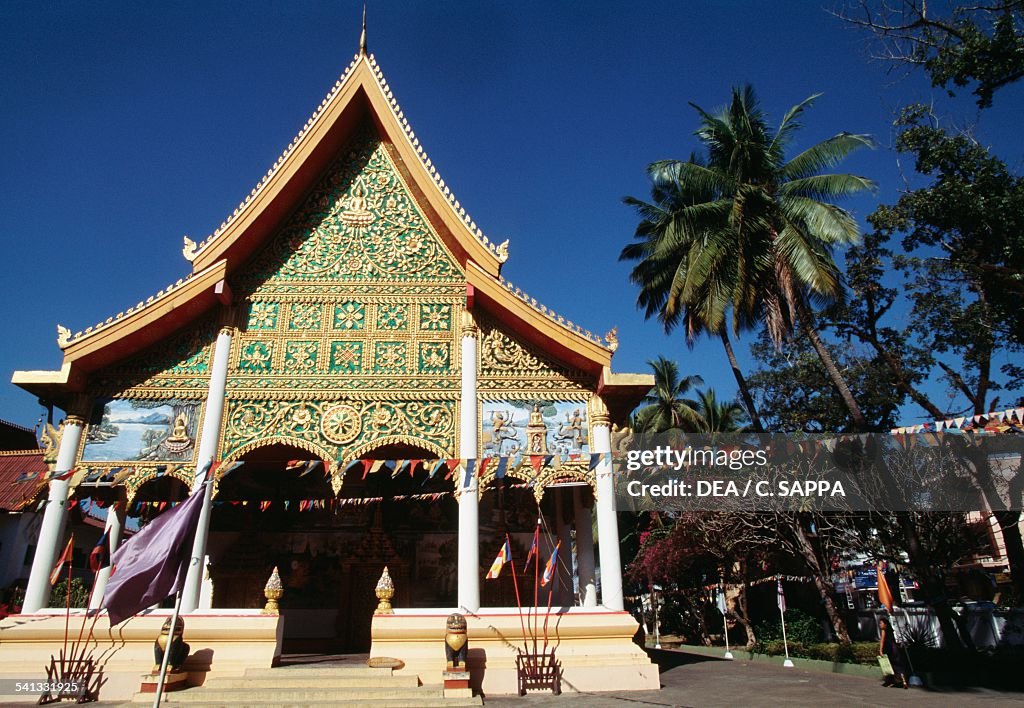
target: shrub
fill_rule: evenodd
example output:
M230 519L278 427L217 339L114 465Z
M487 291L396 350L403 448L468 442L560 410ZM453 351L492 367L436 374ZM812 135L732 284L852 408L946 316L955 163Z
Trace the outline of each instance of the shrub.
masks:
M786 635L790 643L812 644L820 642L822 638L822 632L819 620L799 610L788 610L786 614ZM763 642L767 642L782 639L782 628L781 619L777 619L760 623L755 630L756 636Z
M74 608L81 608L87 606L89 599L89 591L83 582L80 578L72 578L71 585L71 601L70 606ZM50 607L65 607L67 604L67 579L65 578L54 585L51 595L50 602Z
M839 663L853 663L870 665L877 663L877 642L859 642L848 645L836 643L824 643L804 644L800 642L789 642L789 656ZM784 642L780 639L761 643L757 649L758 652L774 656L785 655Z

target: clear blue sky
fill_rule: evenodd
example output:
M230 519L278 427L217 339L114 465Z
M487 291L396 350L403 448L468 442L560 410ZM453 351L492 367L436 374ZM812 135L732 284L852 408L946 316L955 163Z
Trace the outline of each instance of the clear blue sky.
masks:
M498 3L369 2L369 43L412 126L446 181L489 238L512 241L505 277L563 315L600 334L618 324L622 343L613 365L619 371L646 371L645 361L663 352L728 396L736 387L717 342L705 342L689 352L679 336L666 337L634 309L635 293L616 255L632 234L636 219L620 202L623 195L647 196L644 166L655 159L685 158L695 146L692 101L710 109L724 103L733 84L753 82L772 117L812 93L825 92L802 132L805 145L844 130L875 134L883 148L851 158L845 167L879 181L880 193L845 205L862 218L880 201L892 201L901 182L890 130L894 107L910 100L936 100L968 121L981 120L977 134L1019 170L1023 153L1014 119L1024 113L1024 91L1019 85L997 95L996 107L978 116L968 96L950 104L919 76L901 77L868 60L865 39L812 2ZM15 369L57 369L62 358L54 340L57 321L77 332L137 303L190 272L181 255L183 233L199 240L214 230L264 174L319 103L358 48L360 4L351 0L312 2L8 2L0 4L0 235L3 245L0 417L31 426L42 411L31 396L6 382Z

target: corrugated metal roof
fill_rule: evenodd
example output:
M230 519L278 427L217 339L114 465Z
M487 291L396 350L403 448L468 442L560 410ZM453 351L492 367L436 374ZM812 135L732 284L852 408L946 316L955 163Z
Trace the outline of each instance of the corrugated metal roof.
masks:
M0 511L19 511L34 499L40 490L47 483L39 480L44 477L48 469L44 463L42 450L0 451ZM33 473L37 474L37 479L23 482L15 482L23 472Z

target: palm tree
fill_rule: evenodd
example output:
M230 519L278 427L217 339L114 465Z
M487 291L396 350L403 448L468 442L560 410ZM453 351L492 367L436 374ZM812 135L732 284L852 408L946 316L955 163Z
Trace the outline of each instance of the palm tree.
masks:
M681 429L688 432L701 431L702 419L696 409L698 402L685 396L695 386L703 383L701 376L691 376L681 377L678 366L675 362L660 356L655 360L647 362L654 372L655 384L651 392L642 401L643 406L635 413L635 427L639 432L660 433L670 429Z
M703 430L710 433L719 432L739 432L743 427L745 409L736 400L718 401L714 389L697 392L697 411L703 420Z
M732 346L725 324L730 302L731 282L726 280L732 273L723 267L705 275L698 288L689 278L691 257L696 257L703 243L687 221L697 206L714 198L714 193L687 185L690 192L686 194L678 181L665 178L658 162L648 169L651 184L651 203L627 196L623 202L634 207L641 219L634 236L636 241L623 248L619 260L639 261L630 274L631 281L639 287L638 306L644 309L646 318L657 317L668 334L680 324L684 327L687 344L691 349L700 334L717 334L723 345L754 431L763 431L763 425ZM735 318L736 329L752 327L754 322L749 318ZM691 162L698 163L699 158L691 154ZM681 296L685 288L688 294L685 301Z
M855 175L823 173L857 149L874 145L869 136L842 133L814 145L787 161L784 152L799 126L799 118L818 96L812 96L788 110L777 130L769 128L751 86L733 89L731 103L715 116L694 105L702 119L697 134L707 153L705 160L653 162L648 171L662 196L677 192L679 201L663 200L672 217L652 224L636 234L639 241L656 241L645 248L623 249L623 259L649 258L648 269L634 274L650 276L655 269L669 301L685 317L689 310L708 332L718 333L730 308L735 332L760 319L778 347L797 325L806 333L848 409L855 429L866 430L867 422L816 328L811 303L823 304L841 296L840 278L830 250L835 246L855 243L860 230L850 214L831 202L874 187L870 180ZM685 254L685 262L671 263L671 257ZM665 226L655 240L654 231L659 223Z

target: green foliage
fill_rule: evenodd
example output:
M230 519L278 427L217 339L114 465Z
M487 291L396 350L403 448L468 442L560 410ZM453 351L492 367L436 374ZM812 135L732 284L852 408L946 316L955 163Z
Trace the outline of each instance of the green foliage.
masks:
M784 350L778 350L763 332L750 349L758 367L748 378L750 386L758 395L761 414L767 430L778 432L798 432L815 433L846 430L850 424L849 413L844 402L830 381L822 362L804 334L795 335ZM851 348L836 354L836 361L872 429L882 430L894 427L905 395L893 385L891 374L879 357L862 355Z
M681 429L691 433L701 429L702 423L701 417L697 410L698 402L685 396L696 385L704 382L700 376L680 376L679 367L675 362L660 355L656 360L647 362L654 374L655 382L652 392L643 399L641 408L636 412L635 420L638 432L660 433L670 429Z
M903 330L881 329L873 346L900 354L900 348L910 355L908 375L918 381L938 366L954 392L966 397L975 414L988 411L995 404L994 393L1007 384L1011 388L1021 385L1021 370L1011 365L1003 368L1006 381L997 381L991 368L998 353L1019 351L1024 342L1024 315L1019 305L1024 286L1024 180L968 135L948 132L936 124L923 105L905 108L899 119L898 150L914 155L916 170L932 179L929 185L903 194L896 204L879 207L868 219L876 230L863 253L850 255L854 289L872 291L849 312L850 330L869 342L884 312L897 300L896 292L879 286L884 273L870 259L883 261L892 254L885 245L893 236L902 236L903 253L892 259L905 275L904 293L912 305L909 323ZM911 342L900 346L899 339Z
M791 647L795 644L808 645L820 642L822 637L821 621L797 609L792 609L786 611L786 635ZM782 637L782 627L781 620L777 617L771 620L764 621L757 626L756 633L760 642L767 644L776 640L781 643Z
M70 606L73 608L81 608L87 606L89 598L89 590L80 578L72 578L71 585L71 601ZM51 594L50 601L50 607L67 607L67 577L54 584Z
M878 642L857 642L849 644L814 642L807 644L796 641L790 641L788 647L790 656L794 657L825 661L836 663L852 663L870 665L877 664ZM775 639L759 643L755 648L755 652L767 654L773 656L780 656L785 654L785 647L781 639Z
M690 342L702 332L723 336L730 312L734 331L764 324L776 347L798 326L807 332L858 428L866 427L861 413L814 327L810 304L841 299L840 273L831 255L832 248L857 242L860 229L852 216L833 202L875 187L872 181L855 175L827 173L853 151L874 145L869 136L842 133L816 144L787 160L786 151L800 125L801 118L818 97L812 96L789 110L776 129L770 127L751 86L733 88L729 104L714 114L694 105L701 120L696 134L705 152L686 161L666 160L649 165L652 202L626 198L641 219L632 242L623 249L619 259L637 262L630 279L640 288L638 303L648 317L657 316L668 331L682 324Z
M923 67L935 87L945 87L952 96L951 86L961 88L971 85L979 108L991 107L995 90L1018 81L1024 74L1024 3L1020 0L994 0L984 3L929 3L925 0L907 0L897 3L860 0L855 9L840 14L844 19L873 33L880 40L880 56L891 61Z

